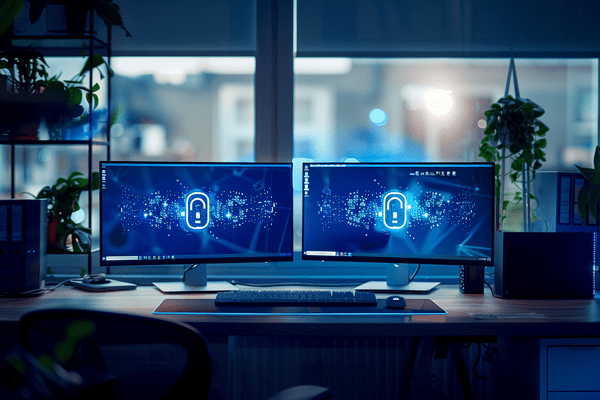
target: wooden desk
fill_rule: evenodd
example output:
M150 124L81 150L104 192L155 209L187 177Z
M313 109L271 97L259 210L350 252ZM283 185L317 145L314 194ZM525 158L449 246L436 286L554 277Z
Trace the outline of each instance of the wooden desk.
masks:
M399 375L414 369L416 377L412 382L423 394L429 375L434 352L439 357L440 343L493 342L497 340L506 351L508 365L503 372L510 371L513 364L522 369L520 378L506 381L494 376L485 382L470 376L475 398L515 397L526 393L535 398L541 391L539 387L539 338L600 338L600 308L598 299L570 300L507 300L495 298L486 290L485 295L465 295L460 293L457 286L442 286L427 294L405 294L406 298L430 298L447 311L446 315L400 317L378 316L339 316L299 315L280 316L162 315L154 317L188 323L201 331L209 339L215 360L215 374L213 378L215 398L240 398L236 387L244 384L244 374L255 373L251 364L248 371L236 372L236 365L259 357L263 360L275 358L279 354L293 353L291 347L309 345L332 354L330 348L342 343L355 343L367 357L373 352L372 348L382 341L392 343L395 352L406 343L406 349L397 353L418 363L409 370L400 368ZM5 345L16 339L12 334L20 317L31 310L47 307L78 307L131 313L149 316L164 298L214 298L215 294L188 294L166 295L153 287L139 287L132 291L92 293L69 287L61 287L40 297L24 299L0 299L0 338ZM449 359L461 362L463 374L474 364L476 348L468 350L464 360L455 347L447 351ZM488 314L514 317L478 320L469 314ZM247 347L257 343L265 353L259 356ZM347 382L333 382L338 392L347 386ZM252 393L253 398L265 398L264 393ZM421 346L417 349L412 345L419 336ZM283 360L281 368L286 369L290 360ZM537 318L520 318L534 312ZM493 370L488 363L485 367L490 375ZM457 376L450 373L450 379L458 381ZM237 349L234 356L230 351L233 345ZM386 298L388 294L378 294L378 298Z
M331 316L323 317L318 315L296 316L254 316L224 317L217 315L163 315L155 317L185 322L197 327L208 336L218 335L295 336L462 336L525 336L529 337L552 336L591 337L600 335L600 303L598 299L556 300L509 300L494 298L487 290L485 295L466 295L459 293L456 286L443 285L428 294L405 294L406 298L430 298L446 311L447 315L401 317L375 316ZM164 298L214 298L214 294L188 294L166 295L154 287L143 286L131 291L92 293L69 287L63 287L39 297L22 299L0 299L0 324L15 322L26 312L42 307L78 307L131 313L150 316ZM477 320L470 316L473 312L518 317L528 313L536 313L541 318L527 319L521 318L507 319ZM377 298L386 298L387 294L378 294Z

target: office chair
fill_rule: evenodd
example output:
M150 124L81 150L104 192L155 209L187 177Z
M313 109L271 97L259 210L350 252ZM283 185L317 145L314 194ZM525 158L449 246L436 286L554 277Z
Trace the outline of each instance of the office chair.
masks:
M56 387L56 382L50 382L55 393L52 397L70 397L74 399L98 400L121 399L133 400L138 399L208 399L211 375L211 355L209 345L199 331L189 325L151 317L111 312L64 308L36 310L23 316L18 325L20 341L23 347L43 364L48 365L59 364L58 370L72 374L60 379L63 387ZM308 385L293 387L273 395L272 400L324 400L330 398L329 389Z

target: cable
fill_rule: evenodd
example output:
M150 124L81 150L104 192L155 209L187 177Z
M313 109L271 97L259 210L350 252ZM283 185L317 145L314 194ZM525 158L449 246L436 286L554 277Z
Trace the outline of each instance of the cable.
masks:
M411 277L409 278L409 282L412 282L413 280L416 276L420 269L421 265L422 264L417 264L417 267L415 271Z
M480 278L485 285L487 285L490 290L493 297L499 298L501 296L497 296L495 293L493 288L490 283L488 283L485 279L485 267L480 267L478 269L478 273ZM483 272L482 273L482 268L483 268Z
M481 348L482 343L477 343L477 355L474 363L472 369L474 375L481 380L486 380L489 378L479 375L476 370L479 363L480 362L482 353Z
M45 288L35 289L27 291L16 293L0 292L0 298L11 298L15 299L30 298L39 296L53 291L59 287L68 283L72 280L68 279L57 284L49 288Z

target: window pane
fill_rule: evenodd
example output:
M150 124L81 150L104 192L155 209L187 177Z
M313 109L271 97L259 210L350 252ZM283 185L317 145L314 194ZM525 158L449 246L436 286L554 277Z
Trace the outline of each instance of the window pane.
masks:
M295 157L334 161L354 158L360 161L467 161L484 160L477 156L485 125L484 111L504 94L509 61L502 59L337 59L296 58L295 63L295 121L294 125ZM575 163L589 163L598 135L598 63L597 59L565 60L516 59L516 64L520 96L533 100L547 111L540 119L549 126L546 169L559 170L573 170ZM510 94L516 93L512 84Z
M114 124L111 130L111 159L119 160L221 161L254 161L254 58L186 57L114 57L111 62L116 75L113 79L112 102Z
M256 42L256 1L236 0L204 1L172 0L168 1L156 0L129 0L119 2L124 23L132 37L126 37L124 30L116 28L112 30L113 35L112 44L113 55L123 56L138 55L186 55L204 53L234 55L249 55L254 53Z
M542 54L550 52L563 52L571 54L578 52L597 52L600 44L600 33L597 28L597 19L588 17L600 13L600 3L586 0L574 0L567 2L558 0L536 1L450 0L399 1L385 0L361 0L345 1L297 0L297 53L304 55L333 54L344 55L359 54L366 57L370 54L401 53L415 55L472 55L508 53L513 45L515 51Z

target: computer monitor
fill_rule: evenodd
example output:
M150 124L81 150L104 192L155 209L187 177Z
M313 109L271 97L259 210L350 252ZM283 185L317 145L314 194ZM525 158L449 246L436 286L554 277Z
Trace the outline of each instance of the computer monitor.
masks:
M192 268L185 271L183 282L154 282L161 291L172 292L236 290L229 282L207 282L206 264L287 261L293 260L292 213L292 164L270 163L187 163L102 161L100 165L101 180L100 193L100 264L104 266L122 266L180 264L193 264Z
M428 264L482 266L493 266L494 190L494 163L304 163L302 172L303 188L303 224L302 259L310 260L389 263L387 280L383 282L369 282L358 287L357 290L427 292L440 282L408 282L408 264Z

